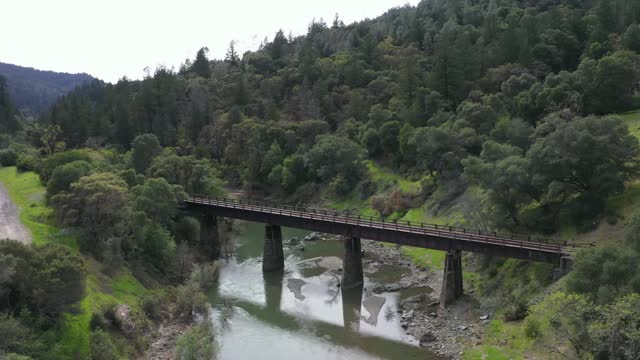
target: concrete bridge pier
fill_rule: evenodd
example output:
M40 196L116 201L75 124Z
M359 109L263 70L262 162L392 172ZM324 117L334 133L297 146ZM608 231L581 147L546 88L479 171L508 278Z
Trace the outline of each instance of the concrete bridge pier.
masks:
M207 259L214 259L219 257L220 253L220 246L218 232L218 226L217 217L206 210L200 217L200 242L201 254Z
M456 300L463 295L462 257L462 251L452 249L447 252L444 265L444 269L443 280L440 298L440 305L442 309L451 304Z
M281 227L278 225L273 225L269 224L265 226L265 238L263 256L263 262L262 267L264 272L269 272L279 270L284 268L284 259Z
M361 242L360 238L354 237L347 237L344 242L344 249L345 251L343 261L342 288L346 289L354 288L363 285L363 274L362 259Z

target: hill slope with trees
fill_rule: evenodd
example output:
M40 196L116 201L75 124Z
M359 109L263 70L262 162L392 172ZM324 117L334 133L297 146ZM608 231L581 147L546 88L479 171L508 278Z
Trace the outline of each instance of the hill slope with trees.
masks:
M34 115L38 115L44 112L61 97L65 95L77 87L91 81L96 80L88 74L72 74L49 71L44 71L0 62L0 76L4 76L7 80L9 88L9 94L12 99L15 106L22 111L28 112Z
M624 227L625 237L596 239L597 246L576 255L574 270L557 283L550 268L518 261L467 255L464 263L474 269L467 284L480 296L498 296L500 319L493 319L483 344L464 356L482 358L499 353L518 358L529 352L547 357L637 359L639 317L637 313L640 215L620 212L611 203L638 200L625 197L637 190L640 148L636 130L615 114L640 109L640 2L633 0L424 0L417 5L394 8L377 18L346 25L337 17L331 24L314 20L303 37L287 37L280 31L256 51L239 54L231 42L225 60L208 59L205 47L177 70L160 67L140 81L89 82L61 98L33 124L24 123L6 95L0 96L0 163L38 172L52 210L50 222L79 231L77 248L112 267L142 265L147 275L179 281L187 278L180 264L191 258L198 241L198 221L173 209L186 193L219 194L226 188L244 190L247 195L298 204L313 203L361 213L428 222L464 223L467 227L567 237L562 232L569 225L578 239L603 223ZM4 244L11 257L40 257ZM420 263L430 253L403 249ZM51 256L71 256L52 249ZM17 314L11 302L8 311Z

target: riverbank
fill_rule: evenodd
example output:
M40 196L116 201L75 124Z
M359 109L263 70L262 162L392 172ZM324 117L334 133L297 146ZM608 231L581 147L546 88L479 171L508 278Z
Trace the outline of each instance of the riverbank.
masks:
M414 287L427 287L434 290L429 294L418 295L403 300L400 304L401 315L406 333L418 339L420 345L437 354L454 359L461 359L465 347L478 345L485 333L492 311L474 296L473 292L466 288L466 294L452 305L444 309L440 309L439 302L443 273L442 269L433 267L429 268L417 266L407 254L394 246L390 246L374 241L364 240L362 245L365 254L363 259L365 266L376 266L379 262L389 265L401 267L406 269L406 274L399 283L393 286L387 286L387 290L399 289L409 284Z
M92 257L80 253L76 238L73 232L63 230L55 226L51 221L52 209L45 204L45 195L46 190L35 172L20 172L14 167L1 167L0 172L0 182L6 187L8 199L19 211L18 220L30 233L33 245L37 247L52 243L63 245L83 256L87 273L84 298L78 303L74 309L63 314L56 333L43 335L55 337L54 344L49 352L51 358L80 358L85 359L90 357L91 322L93 314L100 312L105 305L114 304L126 304L137 310L141 309L141 300L149 290L125 267L115 272L109 271ZM112 341L118 345L121 356L126 357L137 351L130 338L113 331L109 333Z

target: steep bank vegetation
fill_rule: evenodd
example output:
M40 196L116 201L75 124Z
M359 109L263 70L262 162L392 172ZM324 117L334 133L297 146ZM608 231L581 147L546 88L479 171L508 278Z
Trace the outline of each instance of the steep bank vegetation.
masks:
M0 97L0 130L11 135L0 138L2 164L39 172L56 225L76 230L78 248L107 267L138 264L155 278L184 279L191 246L197 243L198 221L174 209L186 193L220 194L223 182L252 196L302 204L320 202L344 210L426 222L455 222L482 229L551 234L566 238L588 239L585 233L598 229L588 241L616 243L610 247L598 247L577 255L575 271L543 297L542 290L553 282L552 269L510 260L468 257L477 272L468 282L480 294L502 297L504 317L490 322L485 346L468 355L518 357L529 351L547 356L635 358L624 350L636 345L627 325L633 327L637 288L634 214L619 207L637 191L638 126L619 113L638 109L640 73L640 3L632 0L571 1L435 0L391 10L379 18L346 25L336 18L332 24L312 21L306 34L292 39L279 32L256 51L238 55L232 42L225 60L210 60L204 47L176 71L160 67L140 81L121 80L116 84L93 83L66 95L34 124L23 122L5 96ZM406 248L406 253L423 265L437 266L442 260L440 253ZM600 228L628 224L628 242L612 241ZM617 329L605 335L602 328Z
M192 310L206 311L206 298L202 293L215 273L215 268L199 267L193 272L193 258L187 245L183 244L166 274L170 274L171 280L162 280L162 275L143 259L139 260L124 256L121 264L97 258L91 251L78 251L84 235L71 229L63 230L53 225L52 211L45 203L45 189L34 172L18 172L15 167L0 168L0 180L7 188L13 201L21 207L21 219L32 233L35 246L27 246L11 241L0 241L0 295L4 314L0 321L0 353L4 358L15 359L31 358L38 359L81 358L107 359L130 358L144 351L155 334L153 323L162 321L169 316L175 321L189 321ZM132 333L123 333L114 317L116 306L125 304L132 309L132 318L139 330ZM187 285L172 286L187 280Z

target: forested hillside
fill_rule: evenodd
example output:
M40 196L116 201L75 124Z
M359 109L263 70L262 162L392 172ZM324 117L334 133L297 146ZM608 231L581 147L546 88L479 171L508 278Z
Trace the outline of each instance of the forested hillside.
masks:
M211 159L231 186L293 196L303 201L318 190L313 186L324 183L338 197L356 191L366 198L373 193L361 159L370 158L417 179L427 176L441 204L454 199L470 184L478 184L491 198L498 226L550 226L553 232L553 214L571 203L589 214L577 214L589 224L607 196L620 192L638 147L622 123L602 116L639 107L637 93L639 75L640 3L629 0L605 0L597 2L569 1L524 2L512 1L423 1L416 7L395 8L377 19L346 25L336 19L332 25L313 21L305 36L292 39L280 32L257 51L239 55L231 43L226 59L209 61L203 48L193 61L187 61L177 72L162 67L143 80L107 85L98 82L82 87L60 101L41 120L42 126L59 126L59 140L71 147L112 145L121 150L128 151L135 135L153 133L163 147L172 147L180 155ZM540 211L529 220L522 211L533 206ZM574 135L584 142L562 141ZM586 159L583 149L594 149Z
M19 110L38 115L46 111L51 105L68 92L81 85L94 80L94 78L87 74L72 74L49 71L43 71L31 68L4 63L0 63L0 76L4 77L8 80L9 88L9 93L15 105Z
M378 18L354 23L313 21L304 36L290 38L280 31L256 51L239 54L231 42L225 59L209 59L205 47L178 69L160 67L140 81L120 80L116 85L95 81L77 88L59 100L33 124L25 124L4 95L0 101L0 145L0 164L39 172L56 225L79 230L77 247L108 266L141 265L153 277L179 282L189 277L181 265L192 258L198 232L197 220L176 213L175 206L188 193L220 195L225 187L253 197L299 204L320 204L354 212L427 222L464 223L466 227L550 235L567 240L566 227L576 229L569 236L576 241L603 223L624 226L625 238L597 238L593 248L577 254L572 272L547 290L555 278L547 267L470 255L465 262L477 266L468 283L480 297L498 294L505 321L514 321L505 333L494 321L484 341L491 349L478 345L464 356L483 358L499 352L512 359L527 353L547 357L636 359L639 353L640 215L619 212L612 204L634 202L627 192L639 180L637 122L625 121L619 114L640 109L640 2L635 0L424 0L417 5L392 9ZM44 261L54 250L38 256L11 248L12 254ZM29 304L32 311L49 316L42 304ZM407 254L420 261L422 255L405 248ZM7 307L12 314L18 312L15 300Z

